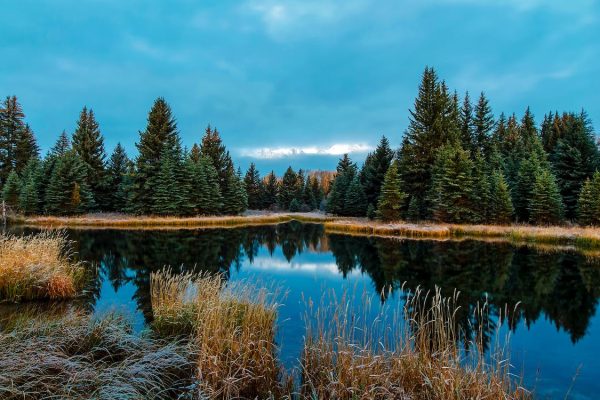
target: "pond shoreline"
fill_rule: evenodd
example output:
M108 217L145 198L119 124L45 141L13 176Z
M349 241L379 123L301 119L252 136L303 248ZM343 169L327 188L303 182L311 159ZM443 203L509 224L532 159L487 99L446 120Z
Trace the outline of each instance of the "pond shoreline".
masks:
M587 227L512 225L476 225L396 222L386 223L359 218L338 217L315 212L307 213L267 213L249 212L239 216L164 217L152 216L135 216L123 214L92 214L75 217L63 217L45 216L35 217L15 216L10 219L11 223L25 226L59 228L100 229L178 229L219 228L272 225L294 221L323 224L326 232L357 235L405 238L452 239L480 239L485 238L506 240L515 243L527 243L571 246L583 249L600 249L600 229Z

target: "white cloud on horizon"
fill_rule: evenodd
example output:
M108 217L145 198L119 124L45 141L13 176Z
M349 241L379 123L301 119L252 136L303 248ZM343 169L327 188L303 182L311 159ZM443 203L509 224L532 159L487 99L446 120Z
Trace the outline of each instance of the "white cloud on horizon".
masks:
M340 143L325 147L314 146L300 147L278 147L248 148L240 150L240 156L261 159L278 159L287 157L291 157L311 155L334 156L340 156L347 153L349 154L366 153L373 150L373 147L366 144L351 144Z

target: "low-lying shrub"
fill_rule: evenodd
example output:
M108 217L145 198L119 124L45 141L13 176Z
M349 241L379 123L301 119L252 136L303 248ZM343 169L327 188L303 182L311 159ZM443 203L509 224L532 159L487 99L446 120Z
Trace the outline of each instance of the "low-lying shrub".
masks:
M23 236L0 235L0 300L16 302L20 301L44 299L66 299L74 297L83 289L86 273L85 268L79 263L73 262L69 242L63 233L57 232L47 232L35 235Z

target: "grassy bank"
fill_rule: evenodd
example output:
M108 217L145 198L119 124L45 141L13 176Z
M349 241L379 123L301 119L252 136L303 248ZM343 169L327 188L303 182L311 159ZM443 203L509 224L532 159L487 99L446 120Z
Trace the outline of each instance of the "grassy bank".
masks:
M352 296L324 296L320 304L308 301L304 350L296 373L299 379L294 383L279 365L276 341L277 293L245 282L225 285L220 276L171 275L168 271L152 275L151 290L154 319L148 331L135 335L126 320L113 314L97 318L71 310L56 314L12 321L8 331L0 331L0 397L4 399L41 398L83 398L288 399L450 399L529 399L532 395L520 386L511 373L510 360L500 346L484 357L476 338L468 352L463 351L455 318L455 299L442 298L440 293L414 293L403 307L390 313L385 309L374 315L369 307L379 300L366 296L359 302Z
M64 235L59 232L47 232L42 234L18 237L7 235L0 235L0 301L9 301L13 302L44 299L66 299L74 297L80 292L83 287L86 274L84 267L78 263L74 262L70 253L70 244Z
M75 217L13 217L12 222L20 225L59 228L77 228L96 229L100 228L123 229L151 229L220 228L269 225L289 222L294 220L307 223L323 223L326 232L358 235L409 238L448 239L461 239L468 238L475 239L488 238L499 239L516 243L533 243L571 246L587 249L600 248L600 228L555 226L543 227L524 225L470 225L396 222L385 223L359 218L350 218L336 217L318 213L269 213L235 216L191 217L187 218L175 217L134 216L115 214L100 214Z

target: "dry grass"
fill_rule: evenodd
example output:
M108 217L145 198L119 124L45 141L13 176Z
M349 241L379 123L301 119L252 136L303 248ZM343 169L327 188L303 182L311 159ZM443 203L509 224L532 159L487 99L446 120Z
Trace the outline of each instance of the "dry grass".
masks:
M203 274L197 276L187 275L171 275L168 270L151 275L151 288L154 319L153 327L161 336L190 335L195 348L198 385L198 390L209 398L229 399L234 398L254 398L281 397L286 388L282 381L282 370L277 359L277 348L275 343L277 308L277 294L244 282L223 285L222 276Z
M70 250L70 243L62 232L46 232L40 234L20 237L7 235L0 235L0 300L16 302L26 300L49 299L65 299L75 297L83 286L85 275L85 269L81 264L73 262Z
M371 298L363 298L361 313L355 311L352 298L344 297L338 301L327 300L315 311L311 311L307 317L307 333L302 363L302 381L301 394L303 398L336 399L474 399L530 399L532 394L515 384L514 378L510 373L510 364L502 348L496 348L488 362L475 342L475 349L467 353L461 349L454 319L455 299L442 298L438 290L431 298L428 293L416 292L399 312L380 312L374 320L367 317ZM409 322L402 325L401 320Z
M71 312L60 318L45 319L39 317L14 327L9 333L0 333L0 398L8 400L13 399L143 399L171 399L189 390L193 373L193 364L189 356L189 349L184 345L174 342L169 343L144 336L134 335L128 322L116 315L109 315L96 320L85 314Z

